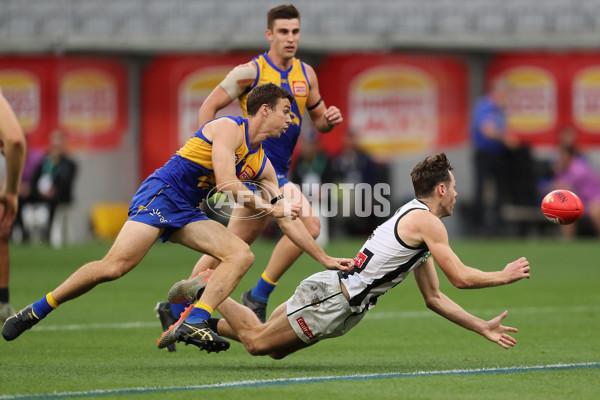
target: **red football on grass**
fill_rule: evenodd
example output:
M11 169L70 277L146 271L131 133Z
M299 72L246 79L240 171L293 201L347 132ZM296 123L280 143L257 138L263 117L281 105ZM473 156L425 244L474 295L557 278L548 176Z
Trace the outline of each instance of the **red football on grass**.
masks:
M565 190L554 190L545 196L541 204L541 209L544 216L550 221L556 224L566 225L574 222L581 217L583 210L583 205L579 197L571 191Z

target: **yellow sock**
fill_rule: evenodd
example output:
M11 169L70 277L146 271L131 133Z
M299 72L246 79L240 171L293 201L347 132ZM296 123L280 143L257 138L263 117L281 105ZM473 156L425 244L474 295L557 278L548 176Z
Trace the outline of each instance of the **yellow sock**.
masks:
M46 295L46 299L49 305L54 309L56 309L59 305L55 300L53 297L52 292L51 292Z
M199 309L204 310L207 312L211 315L212 315L214 311L210 306L206 304L201 302L197 302L194 307L195 308Z
M274 281L267 277L266 272L267 271L263 272L261 276L263 280L264 280L268 283L275 286L278 284L278 281Z

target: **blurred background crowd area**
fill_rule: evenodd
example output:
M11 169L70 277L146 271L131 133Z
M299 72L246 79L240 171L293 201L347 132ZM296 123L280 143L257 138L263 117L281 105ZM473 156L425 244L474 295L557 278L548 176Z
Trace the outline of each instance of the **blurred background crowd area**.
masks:
M392 208L413 196L409 170L426 154L445 150L454 166L459 195L454 217L445 221L451 233L466 236L559 235L558 228L545 221L538 208L542 197L562 177L561 185L570 185L562 155L568 148L594 172L600 164L600 0L372 0L304 0L294 3L301 13L301 38L297 56L315 68L324 102L341 108L345 121L326 136L315 133L308 121L303 125L304 133L294 161L320 182L389 182ZM65 212L55 219L60 222L59 244L112 236L122 222L124 210L141 181L170 157L197 128L197 111L204 100L230 69L269 49L265 35L267 10L283 2L267 0L104 0L0 0L0 86L17 114L32 149L46 151L57 128L64 133L69 157L78 166ZM510 139L495 172L479 178L482 165L477 163L478 145L474 134L481 99L495 103L492 87L502 80L505 94L496 104L503 120L501 134ZM372 216L347 225L335 224L330 235L363 234L381 220ZM595 234L593 223L583 220L578 230L564 235ZM220 114L240 114L235 102ZM28 209L27 223L36 224L37 213ZM495 185L493 174L502 174L503 185ZM305 178L299 169L295 180Z

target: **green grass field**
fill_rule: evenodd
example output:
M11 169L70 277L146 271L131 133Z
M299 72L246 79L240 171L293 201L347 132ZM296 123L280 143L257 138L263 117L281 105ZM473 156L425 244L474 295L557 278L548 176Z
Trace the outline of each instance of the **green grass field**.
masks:
M461 241L451 243L465 264L487 270L499 269L519 256L528 256L532 266L532 279L504 287L463 291L453 288L441 274L442 290L469 311L487 320L508 309L507 325L519 328L516 347L508 351L443 319L425 308L412 277L381 298L378 304L356 328L344 337L328 340L279 361L264 357L250 357L237 342L225 353L209 354L179 344L176 354L155 348L161 330L153 309L174 282L187 276L198 255L189 250L174 244L156 244L143 262L123 279L101 285L84 296L66 304L12 343L0 340L0 399L50 398L167 399L211 398L234 399L363 399L600 399L600 244L596 241L563 242L551 240ZM18 309L36 300L60 283L81 264L104 255L109 245L91 244L57 250L38 246L12 247L11 302ZM304 255L281 281L272 298L271 307L286 300L302 278L321 269L316 262ZM274 242L262 241L255 244L256 264L233 294L235 299L254 282L265 266ZM349 240L332 243L327 249L331 255L353 257L363 241Z

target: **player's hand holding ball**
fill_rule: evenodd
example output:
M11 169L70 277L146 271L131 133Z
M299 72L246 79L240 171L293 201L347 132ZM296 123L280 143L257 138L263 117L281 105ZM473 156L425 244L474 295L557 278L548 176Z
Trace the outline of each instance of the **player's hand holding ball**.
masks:
M583 210L583 205L579 197L571 191L559 189L560 190L555 190L546 195L542 201L541 208L543 215L550 221L556 224L564 225L571 224L581 217Z

